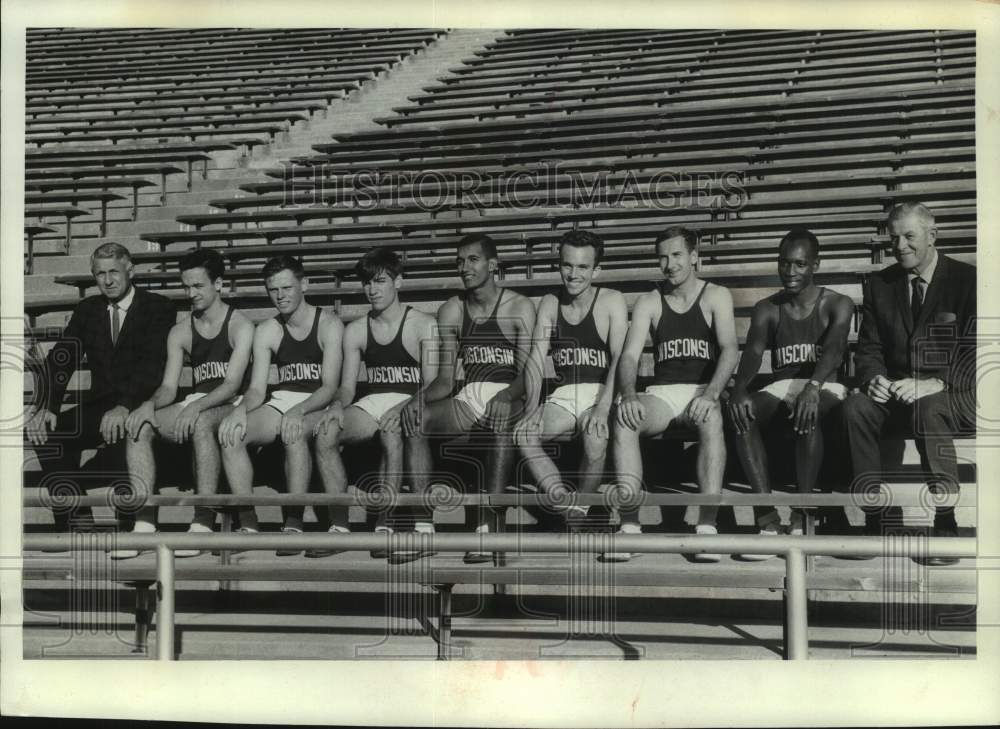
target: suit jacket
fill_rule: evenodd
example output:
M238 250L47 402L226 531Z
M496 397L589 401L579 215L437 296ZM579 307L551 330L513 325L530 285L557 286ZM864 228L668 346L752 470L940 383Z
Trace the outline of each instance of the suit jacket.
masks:
M65 391L72 373L80 367L85 356L91 373L91 388L82 395L82 402L106 401L109 407L122 405L131 410L150 397L161 382L166 360L166 346L168 334L176 319L175 304L165 297L135 287L135 296L122 325L116 346L112 345L110 320L107 308L107 299L101 295L87 297L77 305L59 341L48 354L46 371L47 387L46 407L53 412L59 413Z
M862 318L855 363L858 380L863 386L879 374L893 380L910 377L943 379L952 390L975 390L975 367L963 365L969 353L973 355L976 320L976 267L947 257L939 252L937 266L926 292L918 320L914 323L910 304L911 290L906 273L898 263L869 276L864 287Z

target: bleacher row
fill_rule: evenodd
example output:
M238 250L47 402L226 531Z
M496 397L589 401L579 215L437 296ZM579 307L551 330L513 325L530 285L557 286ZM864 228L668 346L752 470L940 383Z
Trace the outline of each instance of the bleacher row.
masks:
M918 199L936 210L941 251L975 261L976 209L974 89L975 35L965 31L507 31L375 121L379 129L343 134L263 170L267 180L222 182L204 194L211 212L175 215L170 225L143 225L142 211L170 204L171 195L210 181L220 155L248 156L377 77L448 33L430 30L144 30L28 31L25 270L76 254L77 270L52 275L51 287L26 293L25 308L31 335L46 349L77 301L93 289L83 255L121 230L139 230L132 248L139 285L157 289L185 308L176 262L190 246L217 246L226 258L229 299L257 320L272 314L258 276L263 260L280 251L302 257L313 281L308 298L351 320L367 308L352 264L373 245L393 245L406 254L405 300L431 313L455 288L453 245L468 232L485 231L499 240L505 285L537 298L558 286L555 242L566 229L588 226L608 243L602 281L625 291L629 305L660 276L650 243L666 225L685 224L701 233L700 275L732 288L742 342L752 303L776 288L775 244L792 225L805 225L820 237L824 259L819 280L859 300L863 275L886 264L885 213L899 200Z

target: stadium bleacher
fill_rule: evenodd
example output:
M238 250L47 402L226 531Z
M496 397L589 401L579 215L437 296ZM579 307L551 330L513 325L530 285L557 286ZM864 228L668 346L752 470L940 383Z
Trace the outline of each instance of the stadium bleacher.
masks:
M257 321L271 314L258 276L263 261L278 251L300 256L314 280L307 298L351 320L366 309L352 265L372 245L393 245L406 255L405 300L430 313L455 290L453 246L467 232L486 231L499 240L504 284L537 300L559 283L555 242L568 228L591 228L608 243L603 281L624 291L630 304L660 276L649 252L654 235L670 224L688 225L701 233L700 275L732 289L742 343L752 303L779 287L773 264L775 244L790 227L804 224L819 236L825 257L819 281L860 300L863 276L884 266L886 212L898 201L918 199L935 209L942 251L976 261L975 33L964 31L502 30L443 64L401 97L372 100L418 56L460 41L461 32L419 29L30 29L27 38L25 185L25 311L29 335L44 355L75 305L93 286L87 255L104 241L120 241L133 252L137 283L165 294L185 310L176 264L189 247L216 247L226 257L228 298ZM228 558L178 572L177 580L379 581L370 565L347 559L325 576L311 566L283 576L274 564L229 565ZM784 566L758 569L741 579L736 568L707 577L690 565L670 564L669 569L637 566L627 585L786 588ZM522 583L499 563L481 583L464 572L402 580L439 589L440 647L449 643L452 585L473 581L483 589ZM809 575L811 593L897 590L872 569L848 575ZM44 539L51 521L26 487L26 529ZM928 590L966 597L975 589L955 573ZM152 562L121 577L141 585L163 577ZM58 578L66 565L41 565L26 572L40 583ZM337 114L363 116L367 126L340 132ZM974 503L961 502L963 533L974 532ZM521 529L536 527L526 512L514 509L510 521ZM898 499L915 513L921 502L911 494ZM74 378L69 397L88 380L85 371ZM137 596L137 614L148 612L148 595ZM516 555L518 565L539 567L530 555ZM175 508L167 533L185 521ZM799 635L791 657L805 657ZM538 585L564 584L549 574ZM35 386L26 375L26 401ZM731 483L726 494L746 493ZM640 374L652 371L647 355Z

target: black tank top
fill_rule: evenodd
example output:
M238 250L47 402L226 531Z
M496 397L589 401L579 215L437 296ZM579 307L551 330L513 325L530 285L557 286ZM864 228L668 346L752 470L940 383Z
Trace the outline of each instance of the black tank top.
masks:
M278 383L273 389L297 392L314 392L321 384L323 352L319 344L318 331L321 314L320 308L316 307L312 328L306 338L300 341L293 338L281 317L277 317L283 331L283 335L274 359L278 370Z
M779 304L779 319L769 346L771 353L772 371L776 379L788 379L793 378L812 379L817 361L822 353L822 346L819 342L823 335L825 328L819 315L820 303L826 292L826 288L821 288L820 293L809 315L799 320L790 315L788 303ZM836 381L837 375L833 374L831 381Z
M707 384L711 379L718 354L718 344L711 328L706 321L700 306L700 301L709 283L705 282L695 300L686 312L679 314L672 310L661 292L661 316L653 336L655 353L654 384L660 385L673 384Z
M562 306L558 306L557 321L552 335L551 352L557 386L571 385L583 383L602 383L606 380L610 359L610 351L605 341L601 339L594 317L594 310L601 290L595 288L594 296L588 312L578 324L570 324L563 315Z
M406 349L403 342L403 330L410 307L406 307L395 337L386 345L378 343L373 334L370 314L367 320L367 340L364 355L364 361L370 393L398 392L413 394L419 389L421 378L419 362Z
M208 393L217 387L224 381L233 349L229 342L228 329L233 307L229 306L219 333L213 339L207 339L198 333L193 315L190 320L192 336L190 355L194 387L193 393Z
M476 323L468 310L467 303L463 301L463 318L460 342L459 356L462 361L466 383L485 382L510 383L517 377L516 347L506 336L500 327L496 317L504 291L501 290L493 311L486 320Z

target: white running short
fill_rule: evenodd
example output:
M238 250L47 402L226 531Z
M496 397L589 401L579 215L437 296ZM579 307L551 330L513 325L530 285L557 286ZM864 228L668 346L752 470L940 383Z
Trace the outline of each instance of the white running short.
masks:
M185 407L192 402L199 400L208 395L208 393L195 392L187 395L182 402L182 408ZM243 395L237 395L232 398L227 404L235 407L242 401Z
M391 392L385 392L383 393L373 393L353 403L350 407L356 407L367 413L374 419L376 423L379 423L386 412L397 405L411 398L411 394L407 393Z
M454 396L454 400L464 403L472 409L477 421L485 415L487 405L499 392L508 388L509 383L482 382L473 382L466 385Z
M666 404L670 411L672 419L682 415L692 400L701 395L706 389L706 385L696 384L678 383L680 384L652 385L645 389L645 394L653 395Z
M263 404L277 410L283 414L287 413L290 409L307 399L313 393L307 392L276 390L271 393L271 397Z
M808 379L790 378L775 381L760 390L766 392L790 406L808 383ZM821 389L832 394L839 400L844 400L848 394L846 388L842 383L830 382L825 382Z
M579 383L559 387L552 392L544 404L554 404L566 410L578 420L587 410L594 406L605 383Z

